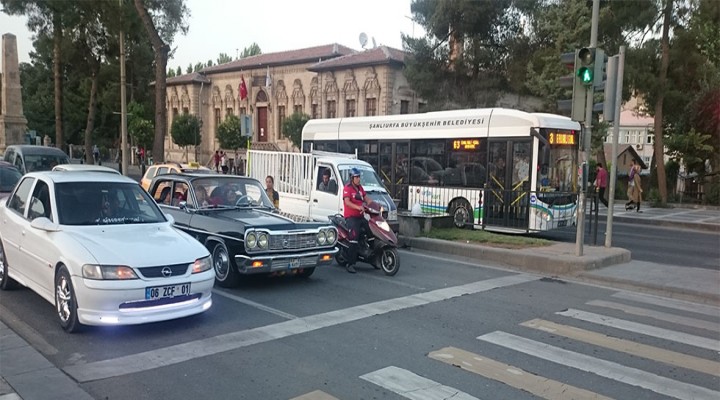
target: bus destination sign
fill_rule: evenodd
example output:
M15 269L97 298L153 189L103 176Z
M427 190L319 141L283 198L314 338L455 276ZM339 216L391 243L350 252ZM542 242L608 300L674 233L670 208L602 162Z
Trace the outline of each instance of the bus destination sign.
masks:
M477 150L480 145L480 139L454 139L453 142L453 150Z
M548 136L548 140L551 145L576 145L576 137L575 132L550 132Z

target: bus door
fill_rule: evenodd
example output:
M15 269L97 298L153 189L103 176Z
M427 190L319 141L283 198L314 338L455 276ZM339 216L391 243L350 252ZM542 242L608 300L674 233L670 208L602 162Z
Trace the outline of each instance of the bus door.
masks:
M410 146L409 141L395 142L387 142L379 141L379 168L378 173L394 201L398 204L398 209L408 209L408 181L409 177L406 172L408 166Z
M500 226L518 229L527 229L529 212L530 167L532 143L531 139L524 138L513 140L497 140L489 142L488 177L487 188L484 199L484 221L486 225Z

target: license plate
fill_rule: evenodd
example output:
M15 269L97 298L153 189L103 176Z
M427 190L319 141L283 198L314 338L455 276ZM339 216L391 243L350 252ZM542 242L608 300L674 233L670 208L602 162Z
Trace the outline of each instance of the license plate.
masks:
M173 285L150 287L146 287L146 299L149 300L165 298L171 298L177 296L189 295L191 283L184 283L182 284Z
M562 221L558 221L558 227L565 227L567 225L567 221L565 220L560 220Z
M299 258L289 259L288 268L291 269L295 269L299 267L300 263Z

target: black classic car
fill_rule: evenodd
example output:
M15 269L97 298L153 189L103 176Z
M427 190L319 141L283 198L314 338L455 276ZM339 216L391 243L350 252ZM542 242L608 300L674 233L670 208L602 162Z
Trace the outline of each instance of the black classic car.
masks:
M220 286L231 287L237 284L242 274L294 273L302 277L310 277L317 266L331 263L336 251L337 230L330 224L313 222L297 222L280 214L272 204L260 182L251 178L227 175L189 174L168 174L155 177L151 183L148 191L165 213L174 217L174 226L190 234L207 247L211 254L217 282Z

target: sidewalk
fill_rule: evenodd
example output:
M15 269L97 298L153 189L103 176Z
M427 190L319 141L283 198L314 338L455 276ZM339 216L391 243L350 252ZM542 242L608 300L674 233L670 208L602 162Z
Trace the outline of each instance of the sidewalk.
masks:
M642 212L630 211L625 210L623 200L619 200L619 204L614 204L613 221L640 224L646 224L673 227L677 227L714 232L720 232L720 207L714 206L672 204L667 208L656 208L648 206L644 204L641 208ZM598 211L599 222L604 223L607 217L607 209L601 204Z

